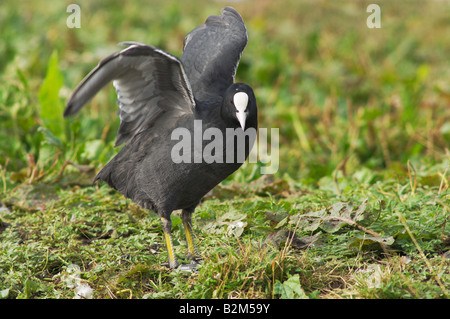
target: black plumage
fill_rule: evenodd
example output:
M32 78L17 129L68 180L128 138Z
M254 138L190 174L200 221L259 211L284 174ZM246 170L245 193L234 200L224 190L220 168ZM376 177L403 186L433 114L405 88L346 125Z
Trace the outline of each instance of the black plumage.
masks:
M106 84L113 81L118 96L119 114L121 121L115 145L125 144L115 157L99 172L94 181L103 181L144 208L153 210L160 215L169 256L169 266L176 269L179 265L174 254L171 236L171 213L175 210L182 209L181 217L185 228L189 254L195 261L198 254L195 247L191 221L191 216L203 196L242 165L242 160L237 162L237 156L246 159L254 142L254 138L238 134L233 140L245 139L245 148L233 147L233 161L226 160L231 150L224 141L215 151L215 161L194 157L199 154L194 134L199 124L202 132L213 128L227 138L231 128L233 133L242 130L248 131L257 128L257 106L253 91L248 85L234 82L236 70L243 50L247 42L246 28L239 14L233 8L225 7L220 16L209 16L205 23L191 31L185 38L183 54L180 59L155 47L134 42L126 42L127 48L104 59L79 85L68 100L64 116L74 115ZM191 146L189 160L174 162L173 151L180 140L174 139L174 133L178 128L192 134L186 144ZM202 150L211 141L202 139L200 145Z

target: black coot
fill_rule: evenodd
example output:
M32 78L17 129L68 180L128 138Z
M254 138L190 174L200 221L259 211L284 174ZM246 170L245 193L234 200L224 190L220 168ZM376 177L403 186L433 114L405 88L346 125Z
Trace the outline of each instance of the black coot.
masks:
M121 122L115 146L125 144L115 157L99 172L94 181L105 181L112 187L144 208L153 210L161 217L170 268L179 267L174 251L171 236L171 212L180 209L188 247L188 252L193 261L187 268L195 265L198 255L195 245L191 222L191 216L202 197L242 165L242 159L246 159L254 142L253 134L237 134L257 129L257 108L254 93L247 84L233 82L241 54L247 42L246 28L240 15L233 8L225 7L219 16L209 16L205 23L191 31L185 38L183 54L180 59L155 47L133 42L122 43L128 48L107 57L81 82L68 101L64 116L74 115L102 88L112 80L116 89ZM201 151L212 141L213 137L218 140L209 156L201 156ZM198 135L209 130L214 133L198 142ZM230 132L235 132L231 139L235 142L231 148L226 140ZM192 133L190 137L184 140L175 132ZM244 147L237 147L244 140Z

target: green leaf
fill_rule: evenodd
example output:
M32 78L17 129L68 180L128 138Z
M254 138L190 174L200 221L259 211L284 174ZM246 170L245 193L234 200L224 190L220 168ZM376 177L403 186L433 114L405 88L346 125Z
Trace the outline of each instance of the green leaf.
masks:
M64 130L63 108L63 104L60 99L59 92L63 85L63 76L58 65L58 56L57 51L54 51L51 56L48 64L46 76L39 90L39 96L38 96L40 107L40 116L45 126L56 136L62 139Z
M92 160L98 159L101 153L105 147L105 144L103 140L99 139L94 139L96 140L87 141L85 142L85 146L84 151L81 156L89 161L94 161Z
M38 132L42 133L46 143L50 145L53 145L59 148L59 149L63 149L63 144L60 138L56 137L50 130L43 127L39 127L38 130Z
M310 299L306 294L301 286L298 273L295 275L290 277L289 279L282 283L277 281L274 286L274 293L280 296L281 299Z
M289 217L289 215L287 216L278 223L274 228L274 229L278 229L283 227L284 226L288 223L290 215Z
M39 283L40 282L35 279L33 279L29 278L25 280L24 285L24 292L20 297L20 299L29 299L32 295L38 291L40 287Z

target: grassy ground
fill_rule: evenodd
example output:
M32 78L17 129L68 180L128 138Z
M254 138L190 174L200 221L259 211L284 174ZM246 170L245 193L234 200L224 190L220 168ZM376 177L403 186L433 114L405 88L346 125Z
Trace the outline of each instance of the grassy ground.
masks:
M119 121L115 116L115 96L112 86L104 90L75 119L61 120L64 103L73 88L101 58L116 50L117 42L131 40L152 44L179 56L184 35L211 14L218 14L224 3L198 0L184 6L175 1L129 1L76 2L81 6L81 29L67 28L66 2L1 2L0 6L0 77L0 178L0 298L72 298L91 287L93 298L449 298L450 200L450 70L448 66L450 6L445 2L381 1L381 29L369 29L366 25L368 1L245 1L232 4L244 15L250 39L238 70L238 80L251 84L258 99L260 127L280 129L280 168L275 175L260 175L261 164L248 164L206 196L193 217L197 240L204 262L198 273L173 272L160 265L167 260L159 219L103 185L89 186L94 174L118 151L112 148ZM185 244L181 221L176 212L173 218L176 253L183 256Z

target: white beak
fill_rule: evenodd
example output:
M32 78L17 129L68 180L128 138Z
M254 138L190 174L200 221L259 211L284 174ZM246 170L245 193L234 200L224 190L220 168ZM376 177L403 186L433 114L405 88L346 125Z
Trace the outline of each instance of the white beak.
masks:
M237 114L236 115L239 122L241 126L242 130L245 130L245 125L247 114L245 112L239 111L235 113Z

